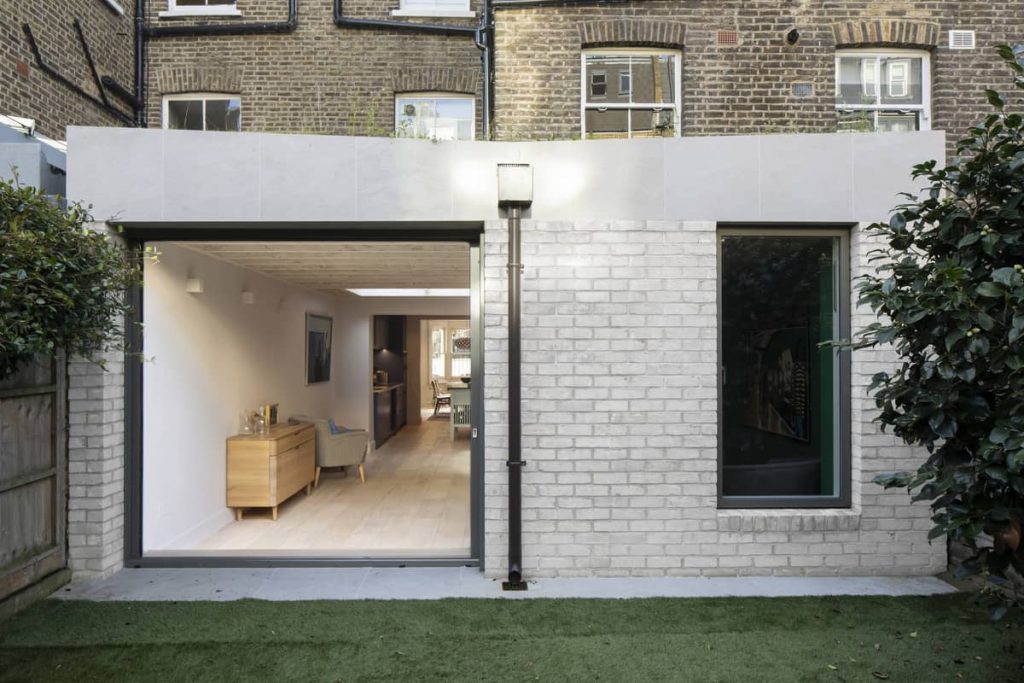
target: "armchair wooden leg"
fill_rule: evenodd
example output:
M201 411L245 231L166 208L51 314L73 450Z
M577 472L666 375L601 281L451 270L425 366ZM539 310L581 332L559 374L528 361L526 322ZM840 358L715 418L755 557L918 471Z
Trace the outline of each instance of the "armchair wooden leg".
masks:
M361 464L358 466L360 479L361 483L365 483L365 471L364 466L365 465Z
M278 517L278 506L273 506L272 511L272 519L273 521L277 521Z
M318 466L315 468L314 487L318 487L321 472L321 468L322 467Z

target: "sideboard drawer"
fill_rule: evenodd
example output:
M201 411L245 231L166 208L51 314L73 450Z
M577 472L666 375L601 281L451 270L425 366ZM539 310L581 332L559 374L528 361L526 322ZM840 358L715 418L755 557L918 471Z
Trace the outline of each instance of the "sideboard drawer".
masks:
M276 487L275 498L279 500L284 500L308 484L315 475L315 440L307 440L294 448L271 458L271 467L275 473L273 480Z
M280 455L308 441L315 439L315 427L311 424L305 428L293 434L270 442L270 455Z

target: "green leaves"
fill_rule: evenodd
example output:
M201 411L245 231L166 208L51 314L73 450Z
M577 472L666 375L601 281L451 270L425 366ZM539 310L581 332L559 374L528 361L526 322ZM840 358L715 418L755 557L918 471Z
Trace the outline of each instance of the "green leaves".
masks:
M107 238L103 231L90 229L88 213L76 207L63 210L34 188L20 186L12 182L0 182L0 379L9 375L23 362L37 354L48 354L60 347L73 354L89 356L106 349L124 348L119 319L126 312L125 289L140 280L140 263Z
M873 480L885 488L908 488L917 500L929 500L933 514L932 539L950 533L970 544L984 531L996 537L1006 529L1015 530L1014 542L998 543L978 554L992 573L1002 572L1010 565L1024 567L1024 428L1024 174L1024 115L1006 110L1011 100L989 90L986 95L995 111L972 129L958 144L958 159L946 169L933 162L916 166L913 175L928 182L920 196L897 208L888 221L869 227L870 236L881 246L870 255L877 272L862 279L858 286L861 304L868 306L879 316L848 344L855 349L887 342L899 357L890 371L876 374L869 389L879 409L877 423L907 443L928 450L916 472L883 473ZM1015 75L1017 86L1024 88L1024 45L998 49Z
M994 298L1001 298L1004 294L1004 290L994 283L986 281L979 284L976 290L980 296Z
M1003 109L1005 106L1005 102L1000 95L996 91L990 90L986 90L985 92L989 103L994 107L998 109Z

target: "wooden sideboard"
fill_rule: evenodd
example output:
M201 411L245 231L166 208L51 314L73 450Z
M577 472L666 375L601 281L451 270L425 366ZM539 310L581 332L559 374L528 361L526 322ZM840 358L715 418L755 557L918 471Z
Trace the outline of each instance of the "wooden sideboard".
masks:
M272 518L277 519L279 505L304 487L310 495L315 474L316 446L314 425L310 423L272 425L267 434L236 435L227 439L227 506L234 509L237 520L241 520L245 508L271 508Z

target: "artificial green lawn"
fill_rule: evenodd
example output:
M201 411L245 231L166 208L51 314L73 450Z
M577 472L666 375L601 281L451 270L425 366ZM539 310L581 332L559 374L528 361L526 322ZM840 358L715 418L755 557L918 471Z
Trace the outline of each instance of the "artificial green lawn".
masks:
M431 680L714 681L1024 681L1024 630L1014 624L991 625L965 595L919 598L796 598L596 600L451 600L437 601L100 603L45 601L0 625L0 681L427 681Z

